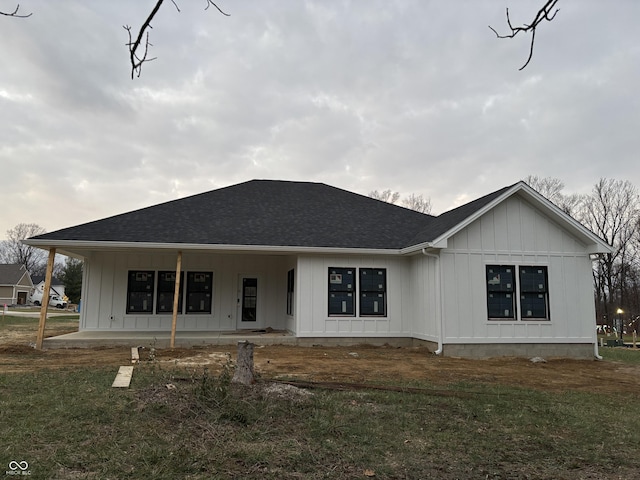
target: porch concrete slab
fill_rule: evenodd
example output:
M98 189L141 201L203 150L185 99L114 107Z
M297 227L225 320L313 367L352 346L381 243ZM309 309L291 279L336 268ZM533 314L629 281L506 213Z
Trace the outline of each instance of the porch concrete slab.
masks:
M171 333L166 331L150 331L146 332L136 331L123 332L99 331L81 331L43 339L44 348L90 348L98 346L127 346L132 347L153 345L158 348L169 348ZM258 345L276 345L280 344L291 345L296 345L296 337L287 332L272 331L263 333L249 330L227 332L204 332L200 331L186 332L176 332L175 347L187 347L207 345L235 345L240 341L245 340Z

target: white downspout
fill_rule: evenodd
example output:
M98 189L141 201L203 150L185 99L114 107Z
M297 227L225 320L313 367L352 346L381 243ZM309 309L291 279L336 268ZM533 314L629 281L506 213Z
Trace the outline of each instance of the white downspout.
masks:
M438 342L438 349L433 353L436 355L441 355L443 351L443 324L442 301L442 295L440 267L440 259L439 255L432 254L426 252L426 248L422 248L422 254L425 256L430 257L435 259L436 267L436 278L438 294L437 305L438 319L439 323Z
M603 360L603 357L599 355L599 352L597 338L596 336L596 340L594 343L594 355L597 360Z
M603 360L603 357L599 355L598 340L597 332L594 332L594 356L596 360ZM601 254L597 254L595 255L591 254L590 253L589 258L591 261L593 267L593 263L599 256L600 258Z

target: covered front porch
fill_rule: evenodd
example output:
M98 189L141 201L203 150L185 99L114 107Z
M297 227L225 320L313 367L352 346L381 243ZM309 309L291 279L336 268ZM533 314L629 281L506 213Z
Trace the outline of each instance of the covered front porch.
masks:
M166 348L170 347L171 331L89 331L85 330L51 337L44 339L44 348L84 348L121 346ZM298 339L288 331L278 331L270 329L259 329L255 330L241 330L224 332L194 331L175 332L175 347L187 348L196 346L213 345L235 345L240 341L248 341L257 345L296 345Z
M223 332L214 332L194 331L176 332L175 341L175 348L186 348L202 346L223 345L235 346L240 341L247 341L259 346L274 345L284 345L308 347L319 346L351 346L358 345L402 347L425 346L435 349L438 345L409 337L297 337L289 331L263 330L243 330ZM170 342L171 332L165 331L80 331L44 339L44 348L50 349L67 348L88 348L121 346L138 347L171 348Z

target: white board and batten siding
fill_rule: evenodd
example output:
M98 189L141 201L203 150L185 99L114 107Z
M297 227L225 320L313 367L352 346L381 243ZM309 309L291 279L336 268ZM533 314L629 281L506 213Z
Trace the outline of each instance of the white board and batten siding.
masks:
M239 282L241 274L258 277L258 319L255 328L283 329L294 320L286 317L286 272L295 265L295 259L287 256L249 255L234 254L224 255L199 254L183 252L182 271L213 272L213 297L211 314L178 314L177 329L181 331L231 331L237 329ZM84 280L86 296L83 300L81 315L81 330L159 331L171 331L172 315L151 313L126 314L128 271L135 270L176 271L176 255L161 253L111 253L95 252L85 261Z
M409 293L406 297L407 305L410 305L409 318L411 329L409 333L414 338L435 342L439 341L440 317L440 280L437 262L435 258L420 254L411 257L409 272Z
M408 280L410 261L406 258L387 256L300 256L298 262L296 283L298 304L296 310L297 325L296 335L300 337L406 337L411 330L410 317L411 310ZM360 268L385 268L387 284L387 309L386 316L360 316L358 302L358 287L356 287L356 316L329 316L328 309L329 282L328 278L329 268L354 268L357 275Z
M447 248L441 252L441 262L443 290L444 343L592 343L595 338L593 292L591 282L591 261L584 245L560 226L516 194L488 212L449 239ZM489 320L487 314L486 265L547 266L550 320Z

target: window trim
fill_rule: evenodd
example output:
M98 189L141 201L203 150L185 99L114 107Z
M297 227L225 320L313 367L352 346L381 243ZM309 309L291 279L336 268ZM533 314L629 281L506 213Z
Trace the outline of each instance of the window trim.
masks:
M549 283L549 268L548 264L528 264L514 262L509 264L501 263L485 263L484 289L486 298L487 320L492 323L525 322L542 322L547 323L551 321ZM513 304L514 314L510 317L493 317L489 316L489 295L490 293L488 279L488 269L500 267L506 268L510 267L514 270L513 275ZM522 315L523 309L523 302L522 295L533 293L528 291L522 292L522 270L527 268L544 269L544 289L540 292L544 295L545 307L545 317L527 317Z
M513 265L491 265L487 264L485 269L486 273L485 280L485 290L487 297L487 316L489 320L502 321L517 320L518 316L518 311L516 273L517 267ZM490 294L507 295L511 295L511 308L512 314L509 316L490 316L489 311ZM499 276L497 278L501 288L490 290L490 286L493 284L489 277L490 273L489 269L501 270L497 273L501 274L504 270L511 268L512 272L503 272L505 273L511 273L512 283L502 287L502 282Z
M158 291L160 274L176 272L175 270L145 269L127 269L127 288L125 300L125 315L164 316L168 314L172 314L173 310L158 312L158 295L163 292ZM215 284L214 281L214 272L201 270L194 271L190 270L181 270L180 299L178 315L213 315L215 298L214 293ZM132 311L130 307L131 283L131 273L150 273L152 277L151 306L144 310L136 311ZM189 296L188 279L191 274L206 274L210 275L210 281L208 290L209 296L209 307L207 311L189 311L188 306ZM175 291L175 287L172 293L172 298Z
M359 286L358 305L360 317L387 317L387 268L360 267L358 270ZM363 313L363 297L369 294L375 294L382 295L382 310L379 312ZM376 271L380 271L384 272L383 277L384 282L382 286L376 289L370 289L363 280L362 276L368 274L365 272L374 272Z
M519 296L518 296L520 307L520 316L521 321L531 322L532 321L550 321L551 317L550 315L549 294L549 280L548 267L545 265L520 265L518 268ZM542 290L538 289L537 291L523 291L522 286L522 268L543 269L544 281L544 287ZM523 294L536 294L540 295L544 295L545 311L545 317L522 316L525 310L523 306Z
M156 282L156 270L131 269L133 270L127 270L127 287L125 313L129 315L147 315L154 315ZM136 293L145 293L150 299L150 305L145 309L137 311L131 309L131 295ZM141 274L151 275L151 281L147 282L147 286L144 290L140 289L133 289L132 280L133 275L138 275ZM136 280L136 283L143 281L141 280ZM151 288L149 292L149 284Z
M331 318L361 318L365 319L388 318L388 269L385 265L384 267L328 267L327 272L327 316ZM332 293L351 294L353 306L352 307L353 312L337 313L332 313L331 308ZM362 313L362 298L364 294L376 294L383 294L382 309L379 313ZM384 283L381 288L371 289L364 285L362 278L362 273L368 271L384 271ZM339 290L331 285L337 285L336 281L332 281L332 275L339 275L341 271L352 271L353 283L350 289Z
M327 313L329 317L345 317L352 318L357 316L357 267L328 267L327 283L328 287L327 304ZM350 311L332 313L331 306L331 302L332 294L341 294L351 298L351 306ZM341 276L339 283L342 289L335 287L338 283L336 277L332 278L335 275L342 275L345 273L338 273L338 271L343 272L350 271L353 273L346 273L353 276L353 282L345 287Z
M186 274L186 283L185 294L184 309L185 315L210 315L213 313L214 299L213 293L214 281L214 275L213 271L199 271L188 271ZM210 279L208 292L209 296L208 309L203 310L191 311L189 309L189 295L192 293L206 293L199 291L192 291L191 287L190 276L195 276L196 275L209 275Z
M157 277L155 297L155 314L162 315L173 314L173 303L175 291L175 270L157 270ZM178 305L178 314L182 314L184 305L184 271L181 271L180 276L179 296ZM162 275L170 274L174 273L174 278L171 290L163 291L165 290L160 290L161 283L165 283L161 278ZM160 311L160 294L170 294L171 298L171 309L164 311Z

